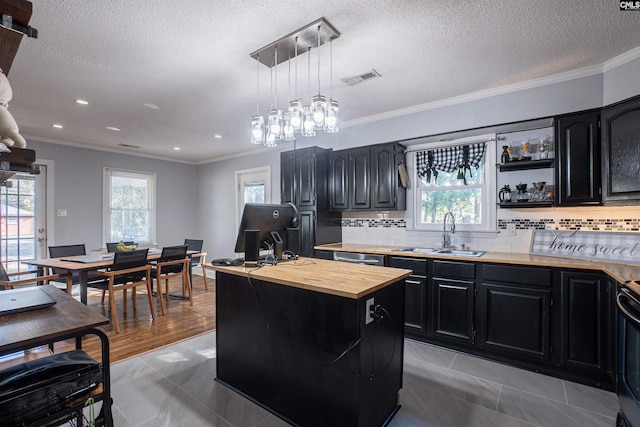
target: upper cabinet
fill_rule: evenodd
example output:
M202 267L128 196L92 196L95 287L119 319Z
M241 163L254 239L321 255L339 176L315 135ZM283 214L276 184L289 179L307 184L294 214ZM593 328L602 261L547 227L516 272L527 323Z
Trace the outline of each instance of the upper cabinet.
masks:
M387 210L406 210L406 190L402 186L398 177L398 167L405 162L404 146L394 143L389 143L331 152L329 156L329 197L330 211Z
M640 200L640 96L603 109L601 131L603 147L602 165L603 191L603 200L605 204L638 204Z
M557 164L556 172L557 192L557 206L597 205L601 203L600 143L599 128L600 110L556 117Z

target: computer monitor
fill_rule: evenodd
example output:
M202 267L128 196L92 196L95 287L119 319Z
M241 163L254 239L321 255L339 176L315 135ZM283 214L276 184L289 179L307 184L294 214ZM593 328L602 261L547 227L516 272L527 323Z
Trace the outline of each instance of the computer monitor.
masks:
M298 214L297 210L293 204L263 204L247 203L244 207L243 213L238 232L235 248L236 253L245 253L245 230L253 230L257 231L257 242L260 249L267 250L272 249L277 260L282 258L282 252L288 250L293 252L297 252L297 248L289 247L293 244L291 236L292 232L297 233L298 219Z

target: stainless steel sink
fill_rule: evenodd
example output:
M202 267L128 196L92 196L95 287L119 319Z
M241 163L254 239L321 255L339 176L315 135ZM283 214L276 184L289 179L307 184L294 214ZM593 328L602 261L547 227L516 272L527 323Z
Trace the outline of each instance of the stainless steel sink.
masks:
M485 254L485 251L460 250L454 249L441 249L427 248L409 247L404 248L398 248L390 250L393 252L409 252L427 254L442 255L446 255L466 257L479 257Z

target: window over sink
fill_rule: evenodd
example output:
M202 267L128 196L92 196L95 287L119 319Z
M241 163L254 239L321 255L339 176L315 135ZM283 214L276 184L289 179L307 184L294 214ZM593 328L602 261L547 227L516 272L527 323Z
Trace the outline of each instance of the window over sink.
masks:
M414 229L431 230L442 230L444 217L450 210L454 215L457 230L478 231L495 231L496 212L495 177L495 134L489 134L412 147L410 161L413 166L414 198Z

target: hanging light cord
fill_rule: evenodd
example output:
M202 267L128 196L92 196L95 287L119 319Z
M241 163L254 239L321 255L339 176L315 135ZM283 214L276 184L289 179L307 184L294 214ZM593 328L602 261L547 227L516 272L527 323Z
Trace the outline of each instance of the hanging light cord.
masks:
M308 88L309 96L311 96L311 91L310 74L310 61L311 51L311 47L309 47L308 52Z
M260 67L260 61L259 59L260 57L258 53L257 58L257 80L256 101L256 115L260 115L259 108L259 98L260 78L260 70L259 65Z
M298 89L297 91L298 85L298 37L296 37L295 40L295 45L294 49L296 61L295 66L295 99L298 99Z
M277 111L277 85L278 81L277 76L278 54L278 47L276 44L275 49L274 55L275 81L274 103L274 107Z
M317 44L318 56L318 71L317 75L318 79L318 96L320 93L320 46L320 26L318 26Z
M333 69L332 64L332 60L333 56L332 51L333 38L331 38L330 41L330 100L334 99L333 98L332 89L333 91L333 75L332 73Z

